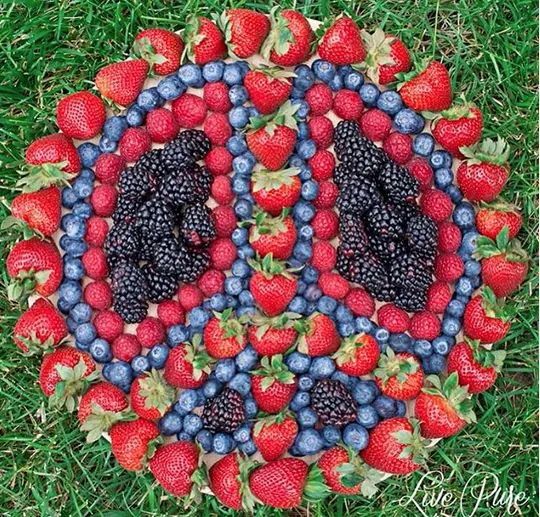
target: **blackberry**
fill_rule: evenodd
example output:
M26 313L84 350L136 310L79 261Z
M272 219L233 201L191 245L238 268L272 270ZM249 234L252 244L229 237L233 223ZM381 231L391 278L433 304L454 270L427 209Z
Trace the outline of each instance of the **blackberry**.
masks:
M151 177L156 178L163 178L168 172L167 168L164 164L162 158L163 149L153 149L145 153L140 157L135 166L136 169L148 173Z
M345 148L348 142L359 139L361 135L360 131L360 127L358 123L354 121L346 121L344 120L339 122L335 128L334 133L335 150L338 157L340 159L340 155Z
M374 182L367 178L363 178L349 183L342 189L341 189L336 202L337 209L341 212L352 213L362 215L373 206L374 203L380 201L380 195Z
M355 281L360 284L374 297L378 300L388 302L393 301L396 295L395 289L391 282L389 275L382 262L375 254L368 252L361 256L357 262L359 267L357 272L358 280Z
M341 154L340 160L344 163L359 170L362 175L377 175L388 160L384 152L368 139L364 137L359 137L358 139L348 142Z
M369 240L362 221L360 218L352 214L346 213L340 214L339 223L339 228L341 244L346 246L346 251L350 251L354 253L364 253L368 248Z
M196 204L186 207L183 212L181 221L179 227L179 232L181 237L188 246L197 248L206 246L216 238L216 229L212 218L210 209L202 204Z
M139 198L126 195L120 195L117 200L114 212L112 216L114 223L132 223L136 221L138 209L139 209L141 205L141 201Z
M370 241L370 248L376 256L386 264L391 264L406 254L406 250L404 245L401 241L388 239L383 239L375 237L372 237Z
M176 276L171 275L157 271L153 264L147 264L142 267L143 274L144 274L147 286L147 300L154 303L159 303L172 297L176 293L178 286L178 281Z
M410 201L415 199L419 194L419 183L411 174L408 169L393 162L389 161L386 165L382 167L377 178L379 185L387 199L394 201Z
M190 250L189 252L183 253L182 251L179 261L178 279L182 282L187 283L191 283L197 280L208 268L210 262L210 258L207 252L203 250L201 251Z
M319 418L320 422L324 425L332 425L343 426L355 420L356 418L357 406L350 392L344 384L338 380L323 379L317 382L310 392L311 402L311 406Z
M113 265L122 259L128 259L135 260L139 257L140 239L138 232L133 224L123 222L118 224L113 225L108 234L105 242L104 249L109 265Z
M147 286L145 278L140 268L135 263L125 260L116 264L111 271L111 287L113 294L113 305L114 309L122 318L127 323L137 323L141 321L145 318L148 306L146 302L147 292Z
M341 189L353 182L366 177L371 177L371 172L369 169L356 167L351 164L347 162L340 162L336 167L334 171L333 180L336 185Z
M437 247L438 235L438 229L436 224L432 219L427 216L420 214L409 221L406 228L405 236L409 248L417 252L421 255L425 254L429 256L432 256Z
M211 147L211 142L203 131L199 130L185 130L176 138L172 141L163 149L162 156L163 163L169 168L183 167L195 161L202 159L209 151Z
M175 222L175 215L167 204L160 199L152 198L144 203L141 207L138 212L137 226L141 233L143 238L150 237L157 238L155 237L167 236L171 234L173 230Z
M117 185L120 196L126 196L131 198L140 199L145 198L152 190L156 185L155 180L148 171L133 167L128 167L121 172Z
M394 301L395 305L400 308L408 312L416 312L424 310L427 302L427 290L408 289L410 290L402 290L396 297Z
M220 394L213 398L206 401L203 409L202 416L203 424L205 428L212 432L221 432L230 433L236 430L245 420L245 411L243 398L239 392L230 388L225 387Z
M428 264L415 254L410 254L405 255L398 261L394 262L390 268L390 280L392 284L398 291L409 290L413 290L422 291L427 289L432 283L432 271Z
M173 234L159 241L152 246L152 253L151 260L154 267L157 271L177 277L181 269L180 262L183 257L187 252L185 246L179 242Z
M413 218L421 214L419 209L415 202L397 201L392 203L396 212L399 213L405 225Z
M188 167L179 169L169 175L160 185L158 189L158 196L170 205L174 207L179 208L186 204L199 203L203 203L208 199L210 192L211 179L207 178L208 172L202 167L197 164L192 164Z
M381 238L392 239L399 239L403 236L404 232L403 220L399 214L392 205L386 204L375 204L369 211L366 216L367 228L371 235Z

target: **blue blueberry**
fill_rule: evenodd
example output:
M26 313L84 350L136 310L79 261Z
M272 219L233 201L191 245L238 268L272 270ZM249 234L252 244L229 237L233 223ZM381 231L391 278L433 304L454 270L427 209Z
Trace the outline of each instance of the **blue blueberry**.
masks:
M161 97L167 101L173 100L181 96L186 90L186 86L180 79L176 74L163 78L157 85L157 90Z
M387 342L388 341L390 337L390 333L387 329L380 327L379 327L374 331L373 335L379 344L383 344Z
M452 317L444 317L442 323L442 332L447 336L456 336L460 332L461 328L461 324L459 319Z
M437 374L441 373L444 369L446 365L446 360L445 356L435 353L423 360L423 368L425 373L429 375L430 374Z
M460 190L458 186L452 184L447 187L445 191L446 193L450 198L453 203L456 204L462 201L463 199L463 195Z
M62 235L60 239L60 247L65 251L67 256L71 258L77 258L81 257L88 250L88 246L83 240L79 239L72 239L66 235Z
M321 59L316 59L312 64L312 70L316 78L324 82L329 83L336 75L336 68L333 64Z
M97 333L95 327L92 323L88 322L87 323L83 323L78 326L75 332L74 336L77 341L78 342L84 345L88 345L96 339ZM78 304L73 307L74 309L76 306L82 304Z
M162 434L166 436L171 436L176 434L182 431L183 420L182 416L175 411L170 411L163 416L160 420L158 424L159 429Z
M186 85L190 87L197 88L201 88L204 84L204 80L201 69L198 65L190 63L180 66L177 73L180 80Z
M303 295L305 299L309 302L315 302L321 298L322 293L321 291L316 284L310 284L306 289Z
M336 320L339 322L346 323L353 322L354 318L352 311L349 308L342 304L339 304L336 311Z
M189 339L190 335L189 329L185 325L177 324L179 325L174 325L170 327L167 331L167 341L170 346L173 347L181 343L185 342Z
M452 157L447 151L441 150L435 150L429 158L429 162L433 169L446 168L451 168L452 164Z
M254 418L258 411L257 402L251 397L245 399L244 403L245 413L246 419L249 419Z
M297 147L298 153L300 157L307 160L311 158L315 153L317 149L314 141L310 139L300 141ZM316 195L308 198L304 195L304 191L302 188L302 196L304 199L311 200L315 199Z
M321 436L319 432L313 429L304 429L298 433L295 441L295 445L300 453L303 455L309 455L318 453L322 448L324 444Z
M308 139L310 135L309 126L304 122L298 122L298 139L301 140L306 140ZM301 178L302 180L302 175Z
M367 446L369 439L369 435L366 429L360 425L356 423L351 423L346 426L343 431L343 442L357 452L363 449Z
M242 372L244 373L237 373L231 380L228 385L228 387L237 391L243 396L247 396L251 389L251 377L248 373Z
M234 276L231 276L226 278L224 286L225 288L225 292L230 295L234 296L238 296L243 289L244 288L244 284L242 279Z
M367 317L361 316L362 317L357 317L355 320L355 326L358 333L369 333L372 331L373 327L373 323Z
M309 407L305 407L300 409L297 413L297 421L301 428L309 428L314 427L318 420L317 414Z
M99 363L106 363L112 361L112 354L110 344L105 340L101 338L96 338L89 346L89 352L95 361Z
M244 424L240 426L234 431L233 436L234 440L239 443L244 443L248 441L250 439L251 435L251 429L249 425L248 424Z
M359 91L364 83L364 78L362 74L356 71L353 71L343 76L343 80L345 88L355 91Z
M72 258L65 254L64 261L64 266L63 264L64 274L65 278L72 280L79 280L83 278L85 273L84 268L82 262L80 258Z
M163 104L164 100L160 95L156 87L152 87L142 91L137 98L136 103L140 108L148 112L153 110Z
M446 355L449 353L450 349L453 345L455 340L451 337L443 335L438 337L433 340L432 346L435 353L442 355Z
M405 416L407 408L407 407L404 401L399 400L397 401L396 402L396 417L401 417Z
M299 98L292 101L292 105L298 108L296 112L294 116L298 119L304 119L308 116L309 112L309 106L306 101L302 100ZM299 153L302 158L305 159L309 159L301 156L301 153ZM303 96L303 92L301 92L302 97Z
M109 139L114 142L118 142L128 127L128 124L125 116L110 116L105 122L102 129L103 135Z
M223 79L226 84L230 86L241 84L245 73L244 69L237 61L232 63L226 64L223 75Z
M251 152L247 151L241 155L234 158L232 164L234 172L241 175L246 176L250 175L256 162L255 158Z
M291 372L297 374L301 374L306 373L309 369L311 362L311 357L298 351L294 351L285 357L285 363Z
M320 357L316 357L313 359L309 369L309 375L314 379L322 379L330 377L334 372L336 368L334 361L329 357L324 356Z
M206 429L202 429L196 434L195 440L202 448L206 452L211 452L213 447L213 435L210 431Z
M418 134L424 129L425 121L423 117L412 110L406 108L398 110L394 118L394 125L399 132L405 134ZM385 92L379 97L379 101L384 94Z
M178 398L177 406L186 413L193 411L197 406L198 398L197 391L193 389L189 389L187 390L183 390L180 394Z
M432 135L428 133L422 133L417 135L413 142L413 151L418 155L423 157L427 157L432 154L435 147L435 141Z
M362 85L359 90L360 96L363 102L366 106L371 107L375 105L380 94L380 90L374 84L368 83Z
M89 142L85 142L80 145L77 149L82 166L87 167L93 167L97 159L101 153L99 146L93 143Z
M209 312L199 307L192 309L188 314L188 320L192 328L198 330L203 328L208 322L210 318Z
M74 334L75 331L79 324L70 317L66 317L66 322L67 328L69 333ZM87 349L88 345L83 344L79 343L76 343L77 347L81 349Z
M72 183L72 192L76 195L78 199L84 199L90 196L93 190L94 185L93 184L93 180L86 179L79 177ZM77 203L74 203L73 206L74 208Z
M477 239L479 235L477 231L472 230L467 232L463 236L461 246L459 252L463 255L469 257L476 251L477 243Z
M379 394L379 389L374 381L365 381L361 380L353 386L351 392L353 397L358 404L362 405L371 404Z
M439 189L443 190L452 184L454 179L454 175L452 170L447 168L440 168L435 171L435 186Z
M343 89L343 79L341 75L337 74L328 82L328 85L331 89L332 91L337 92L342 89Z
M319 189L318 187L318 183L312 180L310 180L303 183L301 190L301 197L307 201L313 201L317 197Z
M237 247L246 244L248 241L248 230L245 228L236 228L233 232L231 236L231 240Z
M67 187L62 190L62 205L70 210L79 199L79 197L75 191L72 187Z
M178 441L187 441L191 442L192 441L192 437L187 433L183 431L182 431L176 435Z
M411 346L411 337L404 333L398 333L396 334L392 334L389 339L389 345L396 353L409 351Z
M147 355L148 360L151 367L156 369L160 369L164 367L166 361L169 353L169 347L165 344L159 344L152 347L149 351Z
M80 283L72 280L64 280L60 286L59 291L59 297L63 298L71 307L70 308L80 302L82 295L82 289Z
M252 307L255 305L255 301L253 296L251 292L247 289L244 289L240 294L238 298L239 302L242 307Z
M333 380L337 380L346 386L349 386L351 379L348 375L338 370L332 374L330 378Z
M341 440L341 432L339 428L335 426L331 425L326 425L321 432L323 438L328 445L334 445Z
M150 365L147 356L138 355L131 360L131 365L135 374L139 375L150 370Z
M293 81L294 88L301 91L305 91L309 89L313 84L315 80L315 77L310 67L304 64L301 64L295 68L295 72L296 76Z
M315 209L313 205L303 200L299 200L301 201L297 202L293 209L293 214L295 221L303 223L309 223L313 218L315 214Z
M305 391L309 391L314 385L314 380L308 375L301 375L298 380L298 388L301 390Z
M357 414L357 422L365 428L370 429L374 427L379 421L379 416L377 412L373 406L369 405L362 405L358 407Z
M203 422L200 416L192 413L188 413L184 418L183 423L183 428L184 432L188 433L189 435L194 436L201 430L203 426Z
M227 307L229 308L233 308L233 309L237 307L238 303L237 304L237 300L235 297L228 295L226 297L227 303Z
M465 309L465 305L462 301L456 300L452 300L449 304L447 308L447 313L451 316L455 317L456 318L461 318L463 315Z
M68 237L75 239L81 239L85 234L86 230L86 226L85 222L82 218L75 216L71 214L65 214L61 219L61 227Z
M250 456L256 453L257 452L257 448L253 440L249 440L243 443L239 443L238 447L241 452L246 455Z
M401 110L403 106L403 102L400 95L396 91L392 90L387 90L382 92L377 99L376 104L377 107L384 112L390 115L395 115ZM402 116L403 121L400 121L401 124L406 125L410 125L411 121L406 119L412 119L411 115L405 114L405 117ZM396 122L396 126L400 132L406 132L399 129L399 127ZM413 116L417 114L411 110L407 110L412 113Z
M317 308L322 314L329 315L333 314L337 307L337 303L336 300L328 296L324 295L325 296L321 296L317 303Z
M146 114L145 111L135 104L131 105L126 112L126 121L130 127L136 127L140 126L144 124Z
M293 249L293 257L299 262L299 266L303 265L306 261L310 259L312 255L312 247L311 242L307 241L298 241L295 245ZM309 287L315 287L313 284ZM314 297L316 294L314 291Z
M461 202L455 207L453 214L453 220L455 224L459 226L462 230L466 230L470 229L474 227L475 219L475 212L474 208L471 203L467 202Z
M288 307L289 311L301 314L304 314L307 308L307 302L303 297L299 296L295 296L291 301Z
M372 403L372 405L375 409L381 418L385 419L395 417L396 409L396 401L393 399L384 395L379 395Z
M93 314L92 309L88 304L84 303L77 303L70 311L70 316L78 325L89 322L91 319Z
M223 359L217 362L214 369L215 377L219 382L223 383L227 383L232 379L236 372L236 368L235 361L229 358L230 359Z
M204 78L207 82L217 82L221 80L224 72L225 64L221 61L214 61L204 65L202 70L202 74Z
M73 206L72 213L73 215L78 217L86 221L92 214L93 210L89 203L83 201L79 201Z
M213 440L213 449L215 453L222 455L226 454L232 451L234 446L234 442L231 436L227 434L223 433L215 433Z
M297 412L301 409L309 406L310 402L310 394L306 391L298 391L294 396L290 404L290 410Z
M129 392L134 375L133 369L129 363L122 361L118 361L105 364L103 368L102 373L105 379L119 387L125 392Z
M248 99L249 95L245 87L241 85L235 85L230 88L229 93L229 99L233 106L236 107L242 106Z
M433 352L432 343L429 341L421 339L422 340L416 340L413 346L413 350L416 355L422 358L429 357Z
M459 278L455 286L455 292L459 295L467 297L471 296L474 289L473 283L472 279L466 276L462 276L464 277Z

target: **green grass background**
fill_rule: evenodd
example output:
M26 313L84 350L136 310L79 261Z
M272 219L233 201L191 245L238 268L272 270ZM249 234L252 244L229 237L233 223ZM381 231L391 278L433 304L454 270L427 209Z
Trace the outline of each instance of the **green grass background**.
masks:
M531 0L475 0L441 1L366 0L359 2L339 0L285 1L280 5L300 9L307 15L320 20L346 11L370 30L377 26L401 36L418 60L433 57L442 60L451 70L456 95L462 93L479 105L485 115L485 136L501 135L510 142L512 174L504 197L521 205L526 223L521 237L534 261L528 282L509 304L515 309L514 326L502 345L509 353L504 371L495 388L477 399L478 424L439 445L431 456L429 466L444 473L444 489L459 498L468 479L484 471L498 475L502 489L525 490L531 501L520 510L523 515L537 515L537 424L538 420L537 363L537 162L537 4ZM54 130L54 105L64 94L91 87L96 71L105 64L125 58L134 36L143 27L162 26L176 30L182 27L188 13L218 13L228 6L244 6L266 11L271 7L268 2L193 0L187 2L102 0L44 2L30 0L0 4L0 60L3 64L0 81L0 196L11 198L21 157L28 142ZM39 360L17 356L9 332L19 312L3 296L0 300L0 514L5 515L152 515L175 514L197 515L228 514L210 497L184 512L180 504L153 485L150 475L130 475L116 465L104 440L87 446L71 415L47 410L36 383ZM418 510L400 508L395 500L412 493L422 474L404 478L394 478L384 483L380 494L372 500L333 497L294 513L316 515L401 515ZM476 515L504 515L504 510L481 504ZM464 494L465 508L470 508L474 497ZM257 515L277 515L281 512L263 509ZM447 515L458 515L457 505L445 510ZM6 282L2 250L2 281ZM424 505L427 516L436 512ZM0 208L0 219L6 215L6 208Z

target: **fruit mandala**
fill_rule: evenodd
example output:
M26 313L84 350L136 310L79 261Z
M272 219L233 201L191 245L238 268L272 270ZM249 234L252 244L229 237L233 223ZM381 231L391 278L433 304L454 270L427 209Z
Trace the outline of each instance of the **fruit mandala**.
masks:
M230 9L217 19L193 18L181 34L158 28L141 31L134 40L134 58L103 67L94 79L97 91L72 93L59 101L55 118L60 132L39 138L27 147L25 170L5 229L24 230L7 257L11 299L31 302L14 327L14 342L23 353L43 353L38 383L52 405L74 411L89 440L109 439L115 460L128 471L148 470L165 490L180 498L210 491L224 505L237 510L259 504L288 509L333 493L370 497L386 475L404 475L420 469L436 440L454 435L474 421L474 396L493 386L505 353L496 345L511 328L502 302L524 282L528 261L516 238L522 224L519 211L498 198L509 176L507 144L482 138L483 118L476 106L453 96L449 72L435 60L412 72L411 55L401 40L378 29L370 34L345 15L321 26L293 10L273 11L270 16L245 9Z

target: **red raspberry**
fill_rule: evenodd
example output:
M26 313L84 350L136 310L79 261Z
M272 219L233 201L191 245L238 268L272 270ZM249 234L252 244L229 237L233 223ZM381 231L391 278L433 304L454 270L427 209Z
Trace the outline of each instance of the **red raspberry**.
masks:
M108 283L102 279L88 284L84 289L84 299L86 303L96 310L102 311L111 307L112 303L112 292Z
M118 148L120 156L127 162L136 162L143 154L151 149L152 143L150 136L144 128L131 127L125 131L119 142Z
M209 110L222 113L227 113L232 107L229 97L229 89L225 83L221 82L214 83L207 83L203 89L203 98Z
M179 302L174 300L167 300L162 302L158 305L157 310L158 317L162 324L167 328L171 326L179 324L184 323L185 319L185 314L183 309Z
M331 181L324 181L319 184L319 189L318 194L316 198L313 203L316 208L321 209L326 209L334 207L339 193L338 187Z
M230 269L236 257L236 247L230 239L226 238L215 239L208 249L212 266L216 269L224 271Z
M112 353L114 357L122 361L131 362L132 359L141 353L141 345L136 336L132 334L121 334L112 342L111 347Z
M116 206L117 196L117 192L115 187L111 185L97 185L91 195L90 200L95 215L103 217L110 217L113 213Z
M180 287L178 291L178 296L179 302L182 306L186 312L198 306L202 303L204 298L201 290L197 286L192 284L188 284Z
M410 136L397 132L389 134L383 142L383 148L391 159L402 166L411 159L413 154L412 149L412 140Z
M96 216L91 216L87 222L87 227L85 237L86 242L91 246L95 246L99 247L103 246L107 236L109 229L108 224L106 220L100 217Z
M451 217L453 210L453 204L449 196L445 193L435 189L431 189L423 193L420 200L420 206L423 213L435 221L439 223L448 219Z
M197 283L198 287L203 293L206 297L210 297L218 293L222 292L226 276L223 272L214 269L210 269L205 272L199 279Z
M440 254L435 258L434 271L435 277L440 281L452 283L458 279L464 273L464 265L462 259L456 254Z
M407 331L409 327L409 317L406 311L397 307L393 304L387 304L380 307L377 311L378 324L393 333L402 333Z
M194 128L202 124L206 117L207 111L206 105L202 98L189 93L185 93L181 96L172 102L172 110L175 117L179 124L183 128Z
M415 156L407 163L407 167L415 179L418 181L421 191L424 191L430 188L433 182L433 171L431 167L425 159Z
M98 335L102 338L110 342L111 342L123 332L124 327L124 323L119 314L111 310L105 310L98 313L94 318L93 322Z
M179 126L177 121L172 112L165 108L158 108L149 112L146 119L146 128L152 140L153 141L159 143L165 143L170 141L176 137L179 131Z
M329 111L332 108L333 98L332 90L326 85L322 83L316 83L309 89L307 91L305 95L305 100L308 104L311 116L323 115Z
M82 255L82 262L87 276L95 280L98 280L106 278L108 274L108 269L106 256L102 248L95 247L91 247Z
M461 244L461 230L453 223L448 221L444 221L439 224L438 231L438 249L445 253L453 253L457 251Z
M124 159L119 155L112 153L102 153L97 159L94 168L96 179L105 184L115 185L117 183L119 176L125 165Z
M323 115L313 117L308 121L308 125L311 138L315 143L318 149L324 149L330 146L333 143L334 129L332 121Z
M429 288L427 292L427 298L426 309L436 314L442 314L451 300L452 296L452 291L448 283L436 281Z
M361 117L359 122L362 133L369 139L373 141L383 141L390 133L392 126L392 120L388 114L378 109L373 108L365 112Z
M315 237L322 240L331 240L337 236L338 232L339 218L335 211L331 209L327 209L323 210L318 210L311 222L312 229L313 228Z
M150 348L164 341L165 337L165 329L162 323L158 318L152 317L147 317L137 325L136 334L139 341L144 348Z
M441 325L439 318L434 314L428 311L422 311L414 314L411 319L409 330L411 336L416 339L425 339L430 341L439 336Z
M360 316L371 317L375 311L375 304L374 300L369 293L362 288L353 288L346 297L345 301L345 305L352 311L355 316Z
M211 188L211 195L215 202L221 205L228 205L233 202L235 196L231 186L231 181L229 177L225 176L218 176L214 178Z
M218 146L220 147L213 147L205 157L205 164L210 173L215 176L226 175L232 171L232 167L233 157L225 147Z
M332 178L336 162L333 153L327 150L317 150L313 157L308 161L312 174L312 178L316 181L323 181Z
M231 206L219 206L214 208L212 212L212 216L218 237L229 237L237 226L237 221L236 216L234 210Z
M228 118L225 114L216 112L208 114L203 126L204 131L210 140L214 145L225 145L232 134L232 128L229 123Z
M337 92L333 101L333 112L339 117L346 120L357 120L361 115L364 108L363 103L358 93L350 90L342 89Z
M328 271L326 272L322 272L319 278L318 283L319 287L324 294L338 300L340 300L346 297L350 290L349 282L337 273Z
M311 263L314 268L321 272L330 271L334 268L336 261L336 251L333 245L327 241L316 241L313 245L313 249Z

